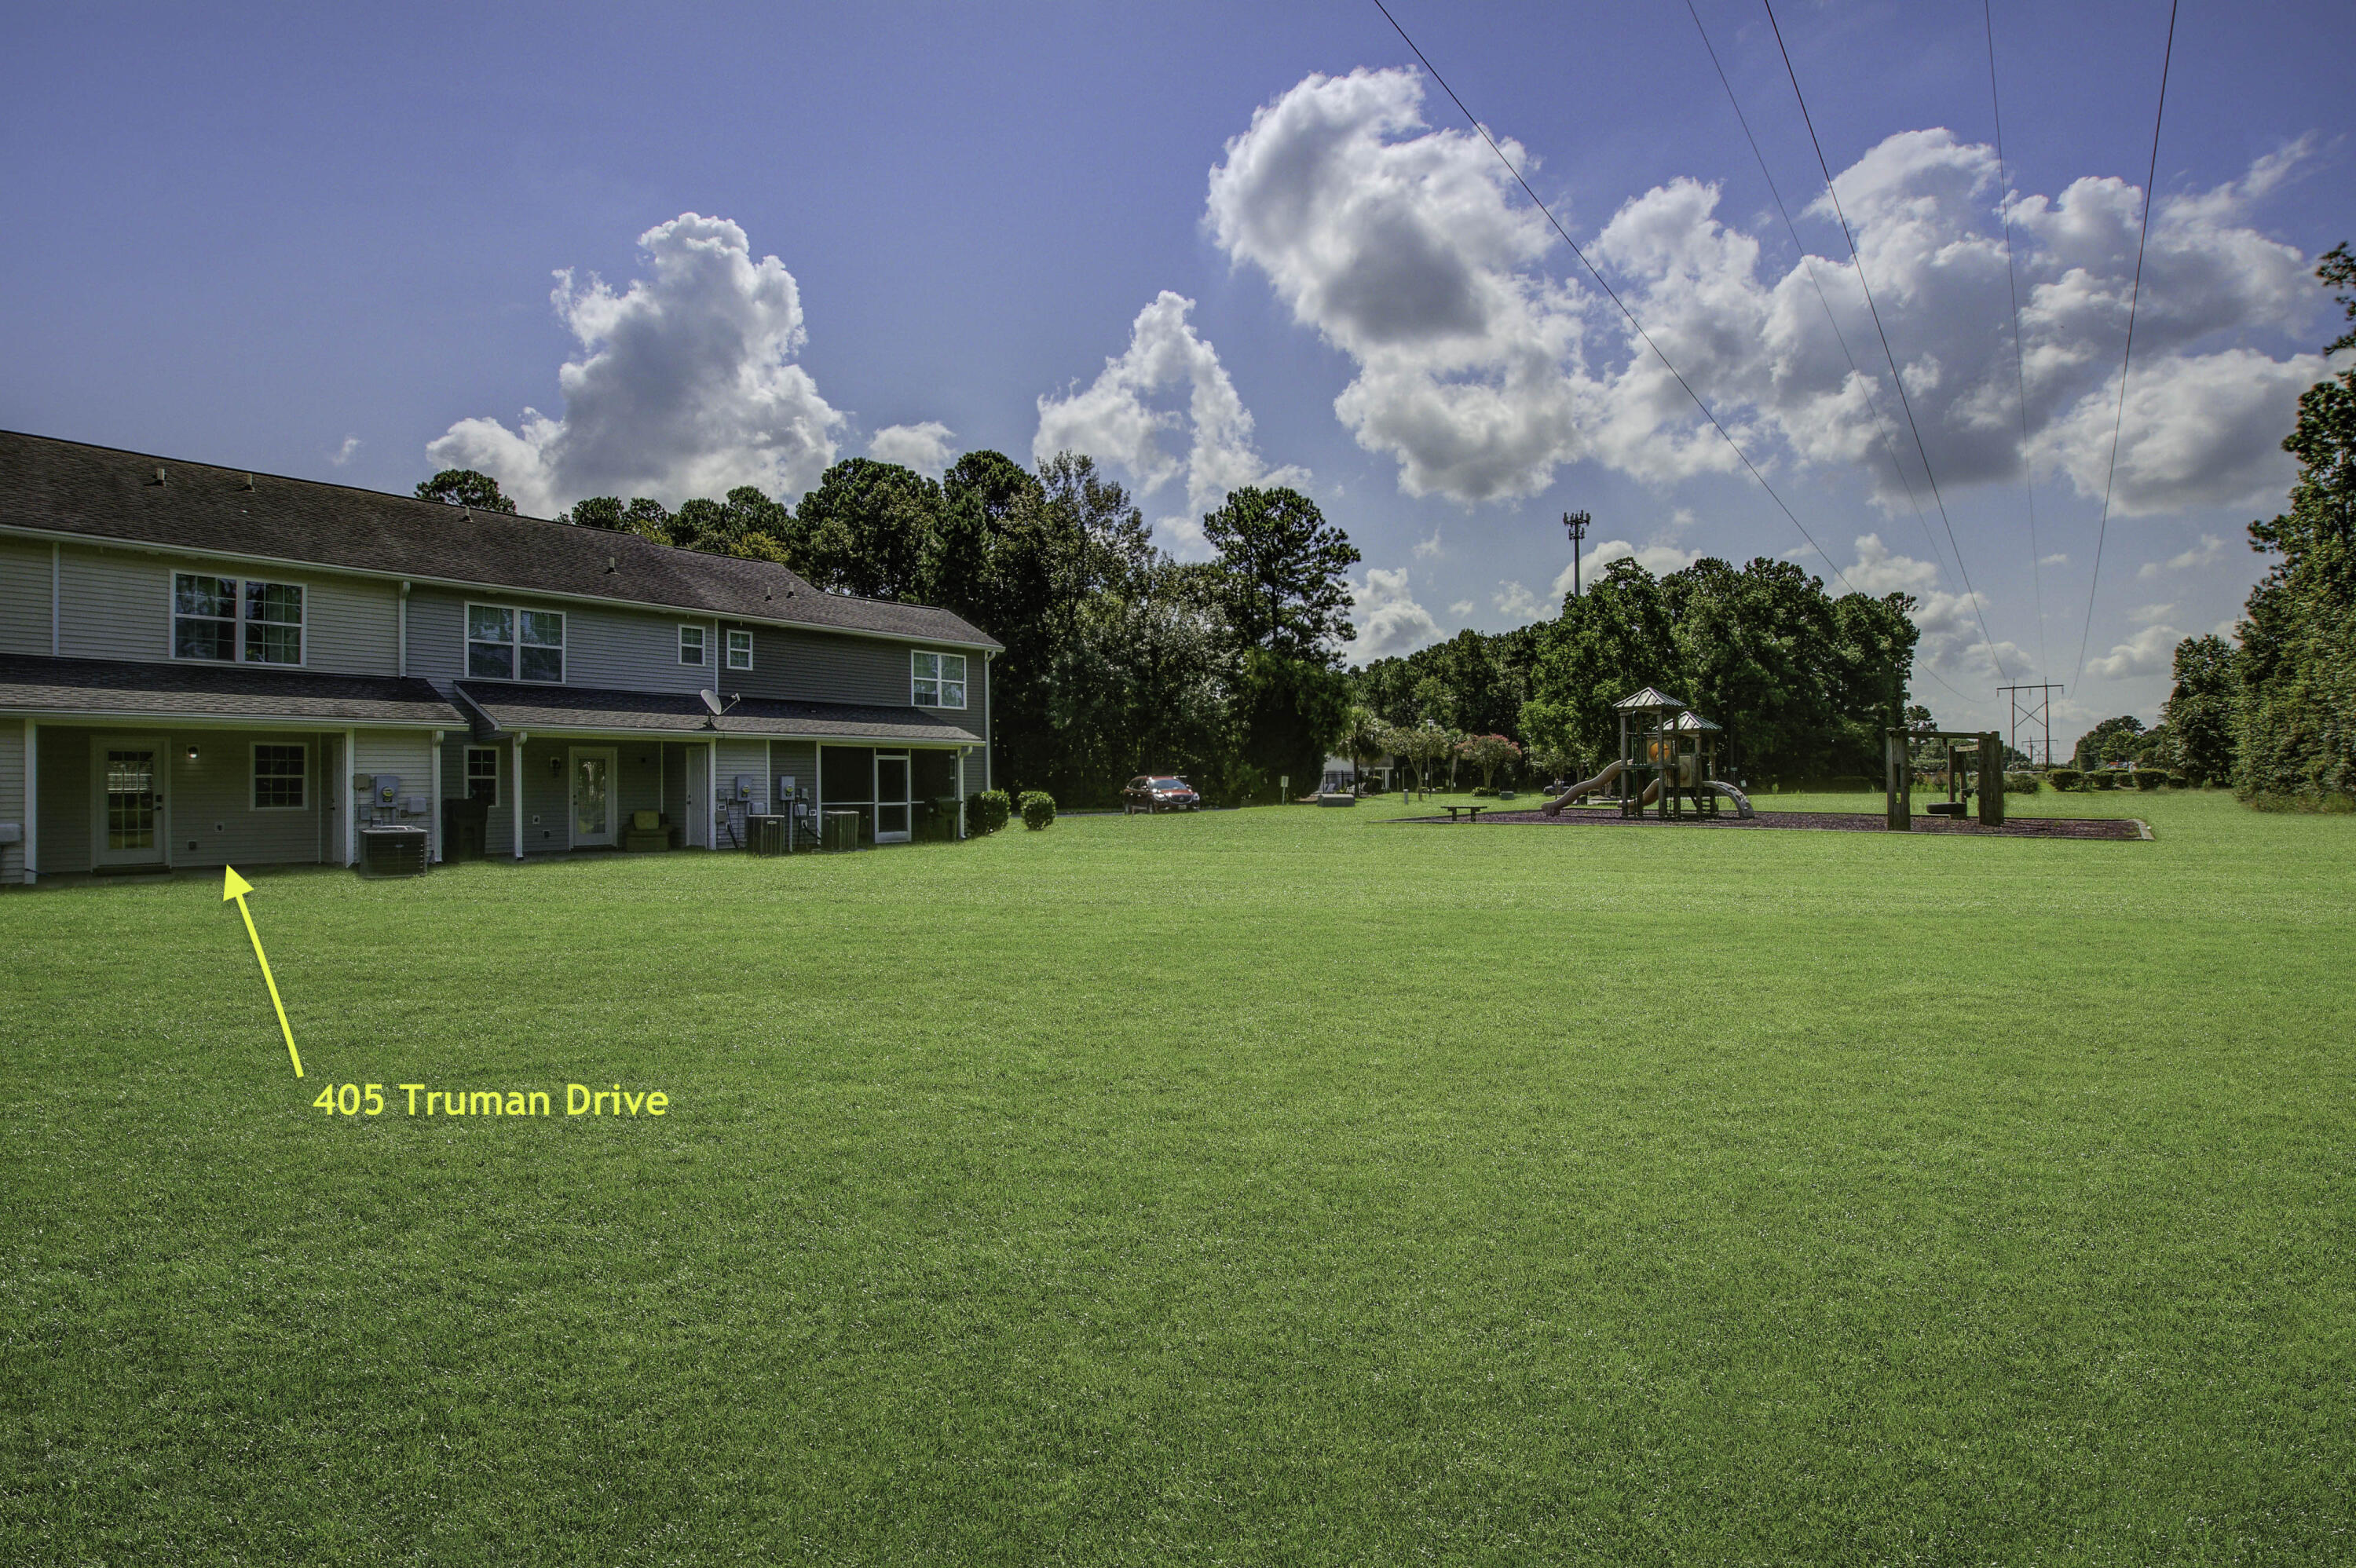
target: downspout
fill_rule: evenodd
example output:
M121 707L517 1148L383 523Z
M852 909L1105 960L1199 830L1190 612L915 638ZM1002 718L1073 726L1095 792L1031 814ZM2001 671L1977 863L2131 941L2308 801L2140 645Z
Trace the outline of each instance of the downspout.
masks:
M397 674L404 678L407 675L408 613L412 584L411 580L403 579L399 583L399 599L397 621ZM437 757L439 741L437 731Z
M343 813L342 842L343 862L348 869L356 864L359 795L351 782L357 768L356 730L347 729L343 733L343 781L346 802Z
M59 656L61 645L61 584L60 543L52 541L52 575L51 656Z
M523 768L523 749L529 734L524 731L516 731L511 741L511 763L509 771L511 788L512 857L519 864L524 859L523 839L524 818L523 803L524 773Z

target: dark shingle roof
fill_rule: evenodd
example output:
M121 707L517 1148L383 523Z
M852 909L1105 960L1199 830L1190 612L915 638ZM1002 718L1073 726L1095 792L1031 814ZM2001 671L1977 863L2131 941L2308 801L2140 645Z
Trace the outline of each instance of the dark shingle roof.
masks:
M358 488L239 471L15 432L0 432L0 522L100 539L289 560L396 575L701 612L720 616L993 648L1000 645L958 615L945 610L821 592L785 567L657 545L636 536L502 514L474 511Z
M786 736L905 741L941 745L980 745L980 736L918 708L745 699L714 719L699 696L466 679L455 687L464 706L476 715L477 734L544 730L616 730L658 731L700 736Z
M314 720L323 725L368 724L465 729L466 720L423 678L346 676L244 666L108 661L0 654L0 710L28 713L95 713L166 717L239 718Z

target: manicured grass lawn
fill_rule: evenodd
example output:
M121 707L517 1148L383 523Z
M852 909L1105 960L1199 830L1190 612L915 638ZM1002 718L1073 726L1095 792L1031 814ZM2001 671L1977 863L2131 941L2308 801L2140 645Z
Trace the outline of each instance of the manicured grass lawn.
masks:
M11 1562L2315 1563L2356 1557L2355 818L2252 816L2218 795L2045 796L2014 809L2147 816L2156 842L2092 843L1842 834L1384 826L1398 804L1074 821L978 843L785 861L705 857L450 868L418 884L258 872L252 900L311 1076L294 1083L240 924L211 879L0 895L10 1103L0 1182L0 1557ZM394 1084L665 1091L662 1119L408 1117ZM320 1085L387 1084L384 1116L323 1115Z

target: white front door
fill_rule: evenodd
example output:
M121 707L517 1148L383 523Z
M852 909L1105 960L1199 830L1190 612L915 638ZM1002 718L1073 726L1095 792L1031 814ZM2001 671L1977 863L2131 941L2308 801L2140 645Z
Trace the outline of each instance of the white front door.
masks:
M617 808L615 797L616 749L573 747L570 752L571 802L571 843L573 847L611 846L616 843Z
M875 839L876 843L906 842L911 838L911 811L910 794L911 764L908 753L878 752L875 755Z
M168 829L165 788L168 763L163 737L102 735L92 739L93 863L99 867L165 866Z

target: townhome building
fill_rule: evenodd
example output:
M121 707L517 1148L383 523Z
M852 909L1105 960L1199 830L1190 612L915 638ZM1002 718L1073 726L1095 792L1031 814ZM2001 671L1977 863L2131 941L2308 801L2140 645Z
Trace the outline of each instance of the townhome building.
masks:
M748 820L787 807L857 815L858 837L876 845L963 832L958 802L990 784L990 661L1001 645L948 611L823 592L782 565L679 549L629 535L23 434L0 432L0 883L29 883L43 876L280 863L355 864L370 827L421 827L433 860L472 851L519 859L630 848L727 848L743 841Z

